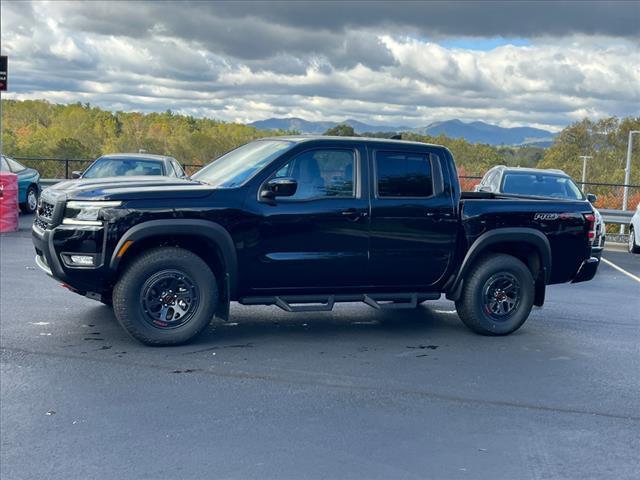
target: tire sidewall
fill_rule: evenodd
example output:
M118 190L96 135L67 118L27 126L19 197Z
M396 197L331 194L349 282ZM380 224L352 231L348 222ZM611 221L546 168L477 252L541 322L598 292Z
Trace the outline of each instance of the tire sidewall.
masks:
M533 304L534 290L534 284L529 270L524 264L514 257L499 256L482 263L479 269L474 272L473 285L469 285L473 311L477 325L482 333L493 335L506 335L518 329L527 320ZM517 279L520 285L520 293L519 304L511 315L501 321L486 313L484 306L484 292L487 281L494 275L502 272L509 273Z
M121 325L133 336L144 343L154 345L172 345L184 343L195 337L210 323L218 303L218 291L215 277L205 262L194 254L185 255L171 255L171 250L184 253L185 250L165 248L167 255L148 255L135 262L124 274L114 290L114 310ZM172 329L163 329L152 326L145 319L145 313L140 301L140 294L145 281L157 272L168 269L181 271L191 279L198 291L198 305L192 318L185 324Z
M21 210L25 213L29 214L34 213L37 207L32 209L30 205L29 204L29 196L31 192L33 192L36 198L36 206L37 204L38 196L38 192L36 187L32 185L28 187L26 194L25 202L21 205Z

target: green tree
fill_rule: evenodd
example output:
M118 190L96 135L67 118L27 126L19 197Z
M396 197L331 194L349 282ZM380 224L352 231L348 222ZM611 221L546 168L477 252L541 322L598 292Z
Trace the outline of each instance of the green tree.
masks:
M345 124L339 124L325 131L323 135L330 136L357 136L352 126Z

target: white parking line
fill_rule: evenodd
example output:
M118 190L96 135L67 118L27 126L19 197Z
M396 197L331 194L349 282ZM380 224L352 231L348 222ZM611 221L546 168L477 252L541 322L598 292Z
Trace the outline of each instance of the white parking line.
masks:
M608 265L626 275L636 281L640 283L640 277L637 276L627 271L610 261L604 258L600 259Z

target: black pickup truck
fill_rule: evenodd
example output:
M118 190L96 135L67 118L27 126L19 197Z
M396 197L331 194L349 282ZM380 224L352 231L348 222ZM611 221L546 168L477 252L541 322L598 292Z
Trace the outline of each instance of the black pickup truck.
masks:
M361 301L375 308L409 308L444 295L455 302L461 320L476 333L501 336L515 331L525 322L533 305L543 305L546 285L591 280L600 262L591 255L595 217L587 201L543 200L488 193L461 193L453 157L445 147L412 142L358 138L310 137L278 137L251 142L213 161L189 179L150 177L65 181L43 191L32 230L37 265L72 291L113 306L116 318L132 336L149 345L183 344L201 332L214 317L227 319L231 300L247 305L275 305L287 311L331 310L336 302Z

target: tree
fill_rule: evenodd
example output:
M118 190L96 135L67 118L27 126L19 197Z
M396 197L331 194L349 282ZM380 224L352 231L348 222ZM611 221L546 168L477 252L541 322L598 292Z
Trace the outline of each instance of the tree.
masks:
M345 124L340 124L328 129L323 135L332 136L357 136L352 126Z

